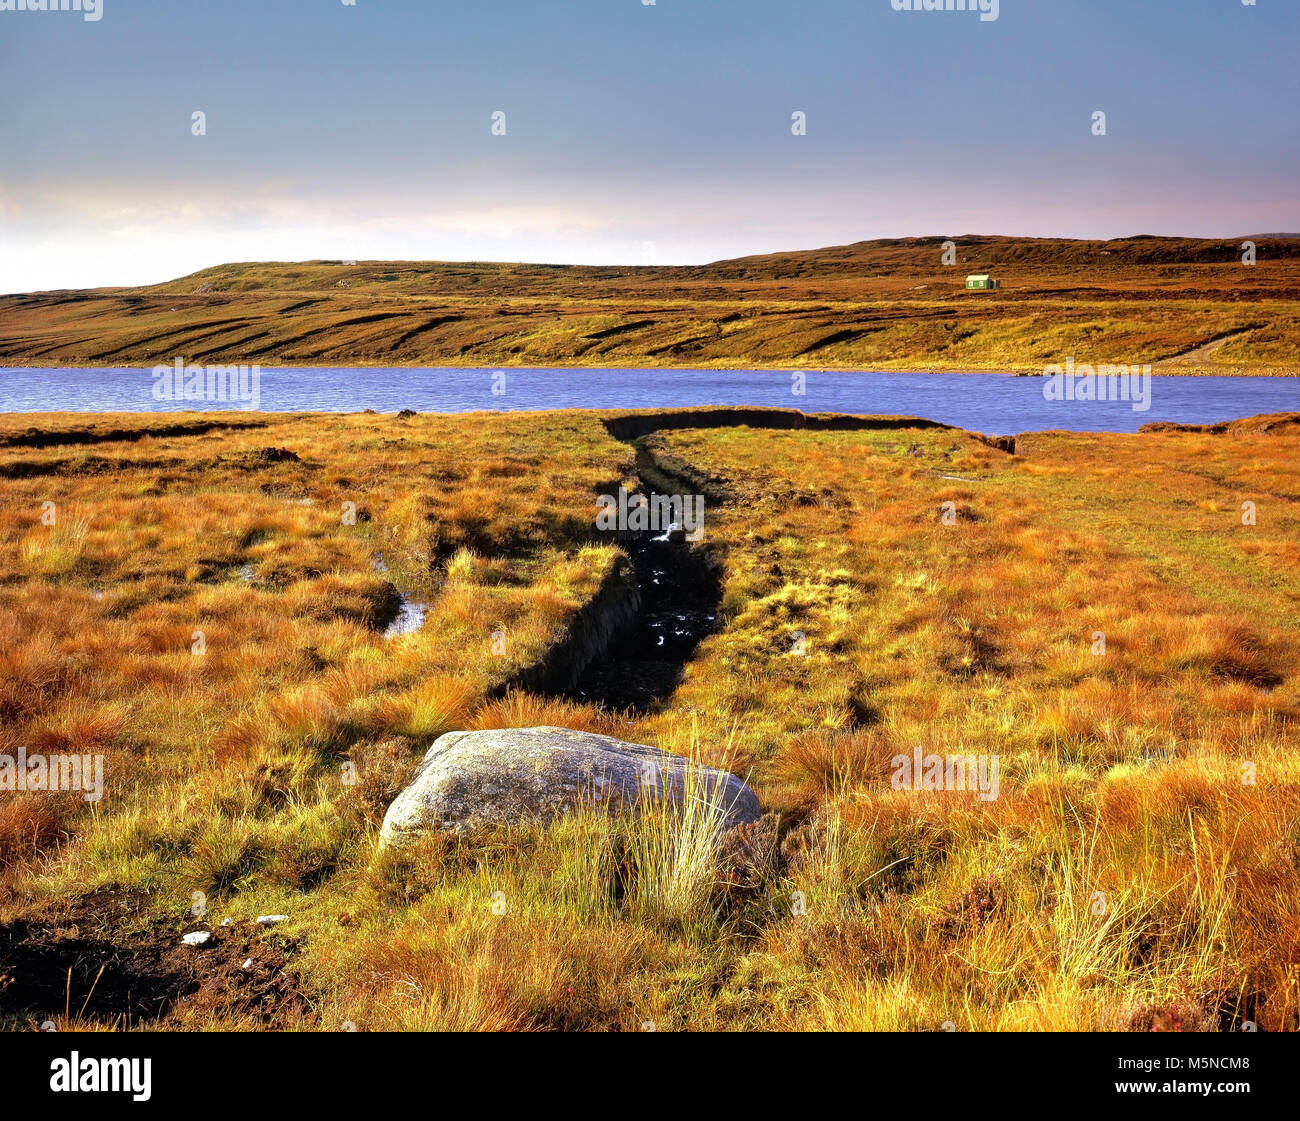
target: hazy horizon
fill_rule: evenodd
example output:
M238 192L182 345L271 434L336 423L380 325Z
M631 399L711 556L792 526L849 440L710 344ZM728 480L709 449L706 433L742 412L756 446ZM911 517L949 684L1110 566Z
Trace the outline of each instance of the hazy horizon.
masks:
M132 284L106 284L83 287L94 288L130 288L176 280L215 268L243 265L295 265L345 260L358 265L371 264L514 264L523 266L621 268L644 267L704 267L747 258L835 249L843 246L822 246L788 247L747 253L731 258L718 258L710 261L682 263L663 262L648 266L643 262L628 261L568 262L504 258L416 258L410 257L364 258L312 257L288 259L250 259L218 261L140 285ZM1218 237L1190 234L1157 235L1145 233L1121 234L1111 238L1064 238L1044 237L1039 240L1097 241L1101 242L1133 240L1144 238L1235 241L1248 238L1300 239L1300 232L1282 231L1240 233ZM960 245L962 241L977 238L1034 240L1034 235L968 232L963 234L913 234L859 240L858 244L904 240L930 241L952 239ZM67 285L54 288L4 292L0 295L15 295L80 287Z
M13 110L0 123L0 292L152 284L232 261L425 260L609 265L686 265L889 238L967 236L957 230L996 229L1003 236L1111 239L1136 235L1227 238L1300 227L1300 92L1290 55L1300 32L1300 8L1193 0L1063 0L1048 6L1001 0L995 21L970 12L896 12L889 0L829 0L799 12L766 0L737 11L722 1L579 0L545 7L504 0L445 10L415 3L324 3L295 11L249 0L209 7L169 5L160 0L105 0L100 20L72 12L0 12L0 92ZM1094 112L1106 113L1106 135L1093 135ZM504 113L504 135L493 135L494 113ZM204 112L204 134L195 136L193 113ZM805 134L794 135L794 113L804 113Z

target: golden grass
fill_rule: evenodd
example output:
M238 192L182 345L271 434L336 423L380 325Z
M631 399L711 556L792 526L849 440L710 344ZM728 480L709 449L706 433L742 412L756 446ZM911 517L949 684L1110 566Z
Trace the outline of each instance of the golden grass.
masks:
M302 948L289 967L312 1000L273 1019L280 1028L704 1030L863 1028L898 1030L1226 1029L1247 1018L1270 1030L1298 1027L1300 959L1300 615L1300 437L1286 434L1029 435L1013 458L957 431L897 428L850 432L682 428L656 441L664 453L730 480L730 501L711 505L705 541L723 563L722 629L704 641L669 706L640 719L510 689L599 588L617 554L588 535L595 487L629 474L632 454L588 414L264 417L259 425L105 439L96 447L115 467L0 473L0 749L104 754L106 799L0 794L0 923L42 916L102 885L150 892L152 913L180 922L194 890L206 893L214 917L285 913ZM724 834L706 796L687 812L611 820L595 815L458 840L431 836L399 854L374 854L379 820L431 741L445 730L559 724L651 743L748 776L770 815L750 830ZM890 759L919 745L928 752L997 755L1002 769L999 797L892 789ZM423 628L383 638L395 583L429 607ZM156 418L40 419L43 427L109 435ZM234 1006L203 1012L205 1027L257 1026ZM11 445L5 464L45 464L53 450ZM299 458L213 469L282 446ZM1257 502L1258 523L1241 525L1240 502ZM941 502L958 503L958 525L941 524ZM32 423L5 418L0 441ZM344 501L366 516L345 524Z

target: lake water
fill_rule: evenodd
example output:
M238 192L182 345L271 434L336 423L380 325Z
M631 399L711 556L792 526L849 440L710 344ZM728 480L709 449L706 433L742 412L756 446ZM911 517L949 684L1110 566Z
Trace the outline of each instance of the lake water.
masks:
M1154 377L1151 383L1150 408L1139 412L1127 401L1047 401L1043 395L1044 378L996 375L869 373L805 371L805 393L795 395L791 371L767 371L539 369L391 368L284 368L260 370L256 405L263 411L430 411L663 408L711 405L778 406L809 412L912 415L994 435L1049 429L1132 432L1147 422L1212 423L1267 412L1300 411L1300 377ZM153 370L122 368L0 368L0 412L63 411L67 412L215 410L248 404L155 399Z

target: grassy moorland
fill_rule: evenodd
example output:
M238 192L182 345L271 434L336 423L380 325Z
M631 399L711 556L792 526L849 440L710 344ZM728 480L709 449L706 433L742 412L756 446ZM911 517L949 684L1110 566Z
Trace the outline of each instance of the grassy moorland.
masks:
M671 701L644 716L610 713L509 687L521 670L540 661L621 560L592 530L596 489L631 475L634 454L594 413L241 416L4 416L0 425L0 749L103 754L106 797L0 793L0 1015L13 1027L50 1015L60 1026L178 1028L940 1029L1228 1029L1246 1018L1269 1030L1300 1027L1300 427L1292 420L1127 435L1028 434L1011 455L966 432L899 422L861 431L678 427L645 437L646 456L709 490L705 543L723 566L719 631L704 640ZM603 730L726 765L751 779L768 816L740 833L695 835L691 852L664 822L582 818L376 855L377 824L430 742L445 730L542 724ZM915 748L999 756L1000 796L892 789L889 759ZM431 605L421 630L385 639L396 586ZM203 950L178 946L198 900L215 934ZM266 912L290 916L267 931L250 922Z
M1155 365L1166 372L1192 374L1293 373L1300 334L1300 238L1260 236L1255 266L1243 266L1241 242L1145 237L1102 242L976 236L957 238L956 264L944 266L942 238L912 238L751 257L692 267L604 267L422 262L330 262L227 264L154 286L0 296L0 365L149 366L181 356L192 361L272 365L677 366L1035 372L1072 354L1081 361ZM963 291L965 274L991 270L1004 285L992 294Z

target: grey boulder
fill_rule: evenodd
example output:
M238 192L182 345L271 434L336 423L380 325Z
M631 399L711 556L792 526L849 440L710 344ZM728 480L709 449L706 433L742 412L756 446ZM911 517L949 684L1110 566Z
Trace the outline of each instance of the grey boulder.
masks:
M559 727L545 727L451 732L439 737L429 749L412 781L390 805L381 827L380 846L400 842L428 831L461 832L483 826L551 820L583 803L612 812L636 809L647 798L669 798L679 805L686 789L717 795L728 827L758 820L761 812L756 795L743 781L728 772L691 763L684 758L653 747L621 741L611 737Z

